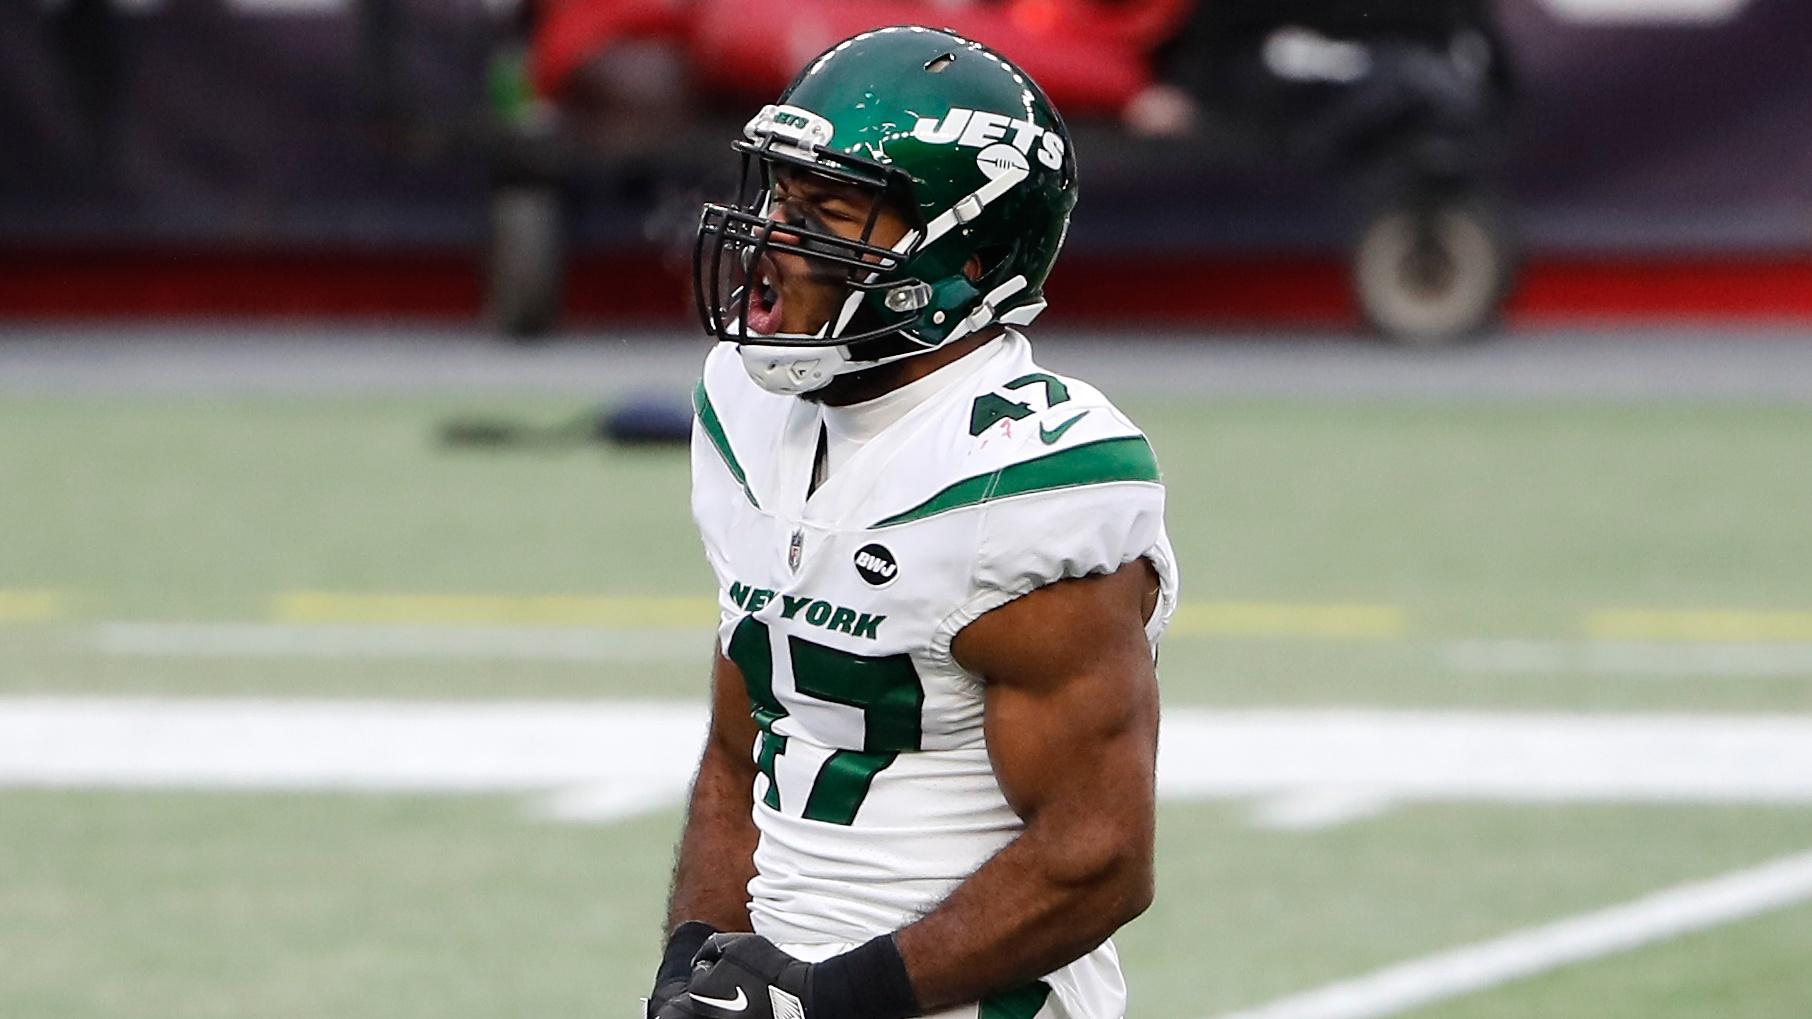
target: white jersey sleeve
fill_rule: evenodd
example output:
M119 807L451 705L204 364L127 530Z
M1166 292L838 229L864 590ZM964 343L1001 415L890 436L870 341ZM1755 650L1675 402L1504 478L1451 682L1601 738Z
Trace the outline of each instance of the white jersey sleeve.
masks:
M939 625L932 648L946 654L956 634L983 615L1034 590L1062 580L1112 572L1139 558L1149 559L1159 579L1159 603L1145 630L1154 649L1177 604L1177 570L1164 526L1165 492L1160 484L1129 482L1088 485L1026 495L994 503L983 512L976 544L972 593Z

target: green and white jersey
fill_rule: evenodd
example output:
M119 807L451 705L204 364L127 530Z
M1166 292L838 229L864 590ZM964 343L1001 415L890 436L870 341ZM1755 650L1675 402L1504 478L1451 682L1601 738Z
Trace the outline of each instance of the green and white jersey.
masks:
M1164 492L1153 453L1143 434L1092 386L1040 370L1024 337L1011 332L957 364L982 361L861 446L808 498L823 410L808 401L767 393L751 382L732 347L720 344L708 359L695 395L692 508L720 588L720 640L744 677L761 734L752 752L758 765L754 818L760 833L750 905L755 930L782 945L853 944L904 926L934 907L1022 828L992 774L983 729L983 681L951 658L951 639L975 618L1040 586L1149 558L1161 579L1160 604L1146 628L1153 651L1177 600L1177 571L1163 524ZM1111 943L1047 979L1046 1013L1086 1019L1119 1019L1125 992Z

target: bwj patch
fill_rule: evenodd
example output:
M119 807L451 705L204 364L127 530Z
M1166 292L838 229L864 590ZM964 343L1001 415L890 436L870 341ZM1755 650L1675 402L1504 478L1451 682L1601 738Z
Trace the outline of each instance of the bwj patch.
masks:
M883 587L893 582L898 576L898 565L892 553L886 547L872 542L858 550L854 558L855 568L864 581L875 587Z

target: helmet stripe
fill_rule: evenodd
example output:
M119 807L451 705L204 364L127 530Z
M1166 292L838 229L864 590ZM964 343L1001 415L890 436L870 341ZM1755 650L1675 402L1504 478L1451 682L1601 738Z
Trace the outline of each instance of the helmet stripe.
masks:
M973 219L975 215L966 215L962 212L972 200L984 208L1030 176L1028 169L1014 167L1008 169L999 176L989 181L970 195L956 202L927 225L924 244L928 246L961 223Z

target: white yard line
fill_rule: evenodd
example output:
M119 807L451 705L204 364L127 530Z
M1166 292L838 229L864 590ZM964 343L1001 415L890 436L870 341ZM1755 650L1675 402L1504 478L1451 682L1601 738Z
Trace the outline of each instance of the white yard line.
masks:
M94 697L90 698L0 698L0 786L532 793L557 817L610 817L680 802L696 762L706 720L702 705L623 701L466 703ZM1423 802L1642 802L1690 804L1812 804L1812 718L1790 716L1644 715L1371 711L1223 711L1173 707L1165 712L1158 789L1166 799L1265 802L1264 820L1278 827L1309 828L1353 820L1395 804Z
M703 743L706 716L696 706L641 702L418 703L414 702L84 698L0 698L0 787L454 793L568 794L550 801L543 812L559 818L606 821L680 802Z
M1164 712L1159 765L1160 788L1172 797L1263 798L1305 795L1380 797L1399 802L1427 801L1765 803L1812 803L1812 717L1788 716L1450 711L1312 710L1210 710L1170 708Z
M1804 853L1703 881L1679 885L1631 901L1388 967L1370 974L1218 1017L1222 1019L1377 1019L1484 990L1560 968L1632 950L1661 941L1743 920L1812 900L1812 853Z
M1388 793L1360 788L1330 788L1324 787L1282 793L1260 801L1252 812L1251 819L1255 826L1280 831L1314 831L1346 824L1378 815L1395 806Z
M710 653L710 627L694 629L586 629L535 626L497 627L420 625L268 624L235 623L211 624L121 622L100 624L87 631L88 645L110 655L152 657L343 659L429 659L580 662L628 662L705 661Z

